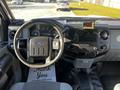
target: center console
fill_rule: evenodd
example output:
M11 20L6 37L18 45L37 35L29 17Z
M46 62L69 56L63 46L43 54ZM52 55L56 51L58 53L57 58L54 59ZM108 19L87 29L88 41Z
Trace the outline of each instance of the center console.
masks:
M110 48L111 36L111 31L107 28L109 27L103 26L97 26L93 29L84 29L80 30L80 32L74 35L74 37L78 36L76 37L80 39L76 39L73 41L80 41L76 43L80 46L79 47L80 50L76 49L75 52L80 51L80 52L74 61L74 66L77 68L90 68L95 61L97 61L101 60L102 57L108 52L109 52Z
M79 51L80 52L79 57L80 58L94 58L98 56L106 53L110 48L110 40L111 34L109 29L106 23L106 25L98 25L94 22L96 21L77 21L73 23L73 21L70 22L69 20L69 23L66 24L70 26L68 33L67 31L67 33L66 37L72 41L75 45L76 46L78 46L80 50L76 50L75 52Z

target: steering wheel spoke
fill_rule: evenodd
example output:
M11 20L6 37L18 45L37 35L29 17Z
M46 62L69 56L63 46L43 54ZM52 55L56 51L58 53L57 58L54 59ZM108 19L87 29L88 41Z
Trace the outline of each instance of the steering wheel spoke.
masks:
M45 61L45 64L47 64L51 62L51 58L52 57L48 56Z

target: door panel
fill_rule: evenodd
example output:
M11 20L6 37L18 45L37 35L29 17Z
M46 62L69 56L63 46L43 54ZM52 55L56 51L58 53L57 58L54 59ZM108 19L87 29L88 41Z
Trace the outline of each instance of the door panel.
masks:
M19 61L15 56L14 58L14 54L12 54L9 50L8 46L6 44L4 47L0 49L0 90L9 90L9 89L13 84L21 81L21 70Z
M7 4L6 4L5 0L1 0L0 3L0 90L8 90L11 85L19 81L20 81L21 77L21 69L19 63L19 62L16 58L14 54L11 53L8 47L8 26L10 22L10 19L15 19L11 16L13 15L11 14L9 9L8 8Z
M0 15L0 48L6 44L7 44L8 38L8 24L7 20L3 19L2 15ZM1 13L0 12L0 14L1 14Z
M2 42L3 38L2 27L2 18L0 16L0 42Z

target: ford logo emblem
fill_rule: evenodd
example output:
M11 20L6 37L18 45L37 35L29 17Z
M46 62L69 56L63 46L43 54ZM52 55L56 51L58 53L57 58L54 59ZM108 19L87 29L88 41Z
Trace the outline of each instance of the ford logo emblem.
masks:
M37 42L36 44L39 46L43 47L44 46L44 42Z

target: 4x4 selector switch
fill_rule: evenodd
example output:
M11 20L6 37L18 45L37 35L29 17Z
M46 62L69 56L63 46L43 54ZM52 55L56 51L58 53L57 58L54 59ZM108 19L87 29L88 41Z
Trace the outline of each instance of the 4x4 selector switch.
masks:
M106 45L102 45L100 48L103 50L106 50L107 48L107 46Z

